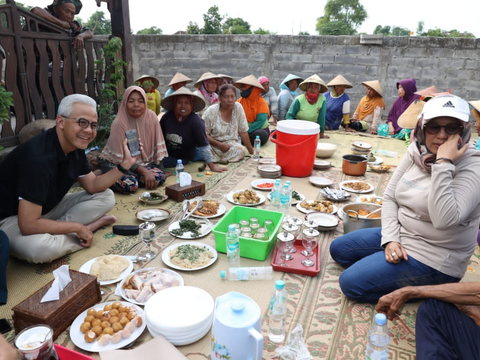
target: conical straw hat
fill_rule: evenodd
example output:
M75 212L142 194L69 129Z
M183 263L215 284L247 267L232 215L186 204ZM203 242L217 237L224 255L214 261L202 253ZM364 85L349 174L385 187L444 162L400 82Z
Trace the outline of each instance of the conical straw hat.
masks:
M426 102L416 99L401 115L398 119L398 124L401 128L410 129L414 129L423 110L423 108Z
M218 74L217 76L221 78L226 78L232 80L233 80L233 77L230 76L225 74Z
M189 83L193 82L193 80L179 72L177 72L172 79L168 85L168 86L172 86L172 85L184 82Z
M300 83L299 87L302 91L306 92L307 90L308 83L315 83L320 85L320 93L324 93L328 91L327 85L325 83L318 75L314 74Z
M383 97L383 90L381 85L379 81L377 80L374 80L370 81L366 81L361 83L365 86L368 86L372 88L374 90L382 97Z
M222 77L210 72L207 72L201 75L201 76L194 85L194 87L198 89L203 81L211 79L218 79Z
M339 86L343 85L347 88L351 88L353 87L342 75L338 75L326 85L329 87L335 86Z
M473 108L479 112L480 112L480 100L475 100L477 101L469 101L469 103Z
M414 94L422 96L425 96L434 94L439 93L438 89L434 86L432 86L422 90L419 90L416 92Z
M205 101L197 95L193 93L189 89L185 87L181 87L181 88L177 90L173 93L166 97L161 101L161 106L167 110L173 110L174 104L174 98L177 96L183 96L181 95L191 96L193 99L193 111L196 112L201 111L206 105Z
M134 81L137 83L142 81L149 80L153 82L153 87L154 89L158 88L159 84L159 80L155 77L150 75L142 75L141 77Z
M254 75L249 75L237 81L232 85L240 89L240 84L244 84L253 86L259 88L263 91L265 91L264 87L262 86Z

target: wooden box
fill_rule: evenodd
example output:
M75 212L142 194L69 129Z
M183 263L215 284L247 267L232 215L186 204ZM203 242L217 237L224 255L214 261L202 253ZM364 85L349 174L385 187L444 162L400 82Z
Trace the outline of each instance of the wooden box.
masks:
M14 327L17 334L26 327L38 324L48 324L54 331L53 337L54 341L61 333L67 329L78 315L101 300L100 287L96 277L89 274L83 273L73 270L69 270L72 281L61 291L59 300L42 303L40 301L51 286L53 280L25 300L12 308L13 314Z
M169 198L174 200L178 202L182 202L183 200L190 199L195 197L200 196L205 194L205 183L200 182L193 180L192 181L191 185L182 187L178 184L179 183L166 187L165 192L169 197Z

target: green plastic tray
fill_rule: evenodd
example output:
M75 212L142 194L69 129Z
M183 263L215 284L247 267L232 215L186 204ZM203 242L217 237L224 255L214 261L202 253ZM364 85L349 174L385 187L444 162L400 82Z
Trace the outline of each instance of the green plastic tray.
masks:
M226 235L229 225L233 223L239 223L240 220L248 220L252 217L257 217L261 225L265 219L269 219L273 221L274 225L274 232L269 237L269 239L264 241L251 238L240 237L240 256L243 257L262 261L265 260L275 243L277 234L281 226L284 216L283 212L272 211L250 207L235 206L226 213L226 215L214 226L213 231L215 239L215 247L218 252L226 253Z

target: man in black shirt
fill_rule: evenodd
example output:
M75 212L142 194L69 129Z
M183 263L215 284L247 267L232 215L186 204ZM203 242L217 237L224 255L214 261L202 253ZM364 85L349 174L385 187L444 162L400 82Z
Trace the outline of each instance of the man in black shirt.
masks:
M95 137L98 124L95 101L87 96L76 94L64 98L58 107L57 125L14 149L0 165L0 223L0 227L9 237L11 255L24 260L35 263L49 262L64 255L92 245L94 231L103 226L114 224L116 217L104 215L112 209L115 203L113 192L109 189L132 165L136 160L130 156L126 140L124 144L124 159L117 167L98 177L91 171L84 151ZM70 188L77 180L86 191L67 194Z

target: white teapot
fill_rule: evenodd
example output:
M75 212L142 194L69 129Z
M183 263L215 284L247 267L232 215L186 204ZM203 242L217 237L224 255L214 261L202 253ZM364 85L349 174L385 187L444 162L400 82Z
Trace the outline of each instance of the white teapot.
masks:
M230 292L217 298L215 303L211 345L211 359L254 360L261 360L263 351L263 337L261 334L261 310L257 303L245 295L237 292Z

